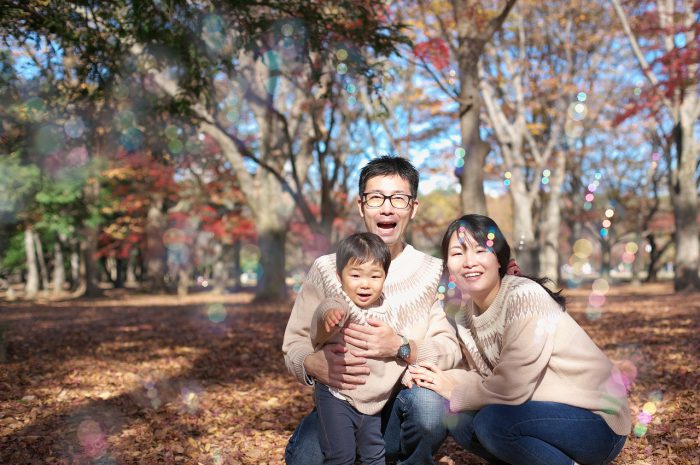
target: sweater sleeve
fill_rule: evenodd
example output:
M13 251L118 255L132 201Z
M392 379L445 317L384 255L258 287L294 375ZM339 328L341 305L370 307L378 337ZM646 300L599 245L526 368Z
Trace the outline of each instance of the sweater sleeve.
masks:
M461 351L457 339L454 327L449 321L443 309L442 303L436 299L431 307L429 315L428 328L426 333L423 339L415 341L417 348L417 356L416 363L423 362L430 362L435 364L441 369L445 370L457 367L461 360Z
M327 313L332 309L338 308L345 311L345 315L339 324L340 327L344 326L348 320L351 312L348 303L341 297L331 297L323 300L316 309L310 329L310 336L314 349L319 350L336 332L325 332L324 320Z
M314 351L310 336L310 329L314 313L325 297L324 291L320 285L321 279L317 261L315 262L307 275L297 296L286 327L283 340L282 350L287 368L302 384L309 384L303 365L305 358Z
M478 410L489 404L499 404L518 405L530 399L548 364L553 350L556 327L559 319L556 313L543 314L539 312L513 320L506 324L503 339L503 345L498 363L491 374L483 378L478 373L454 370L449 373L457 385L450 399L450 407L451 411Z

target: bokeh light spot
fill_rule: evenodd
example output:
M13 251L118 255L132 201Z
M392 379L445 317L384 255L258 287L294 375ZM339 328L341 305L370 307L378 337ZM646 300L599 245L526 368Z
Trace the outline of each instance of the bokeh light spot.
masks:
M171 139L168 143L168 150L175 155L176 155L182 152L184 148L184 144L178 139Z
M347 50L340 48L342 49L337 50L336 53L336 58L341 61L345 61L348 57L348 54Z
M598 308L603 306L605 303L606 299L605 295L595 293L591 293L588 298L590 306Z
M642 409L643 411L649 415L653 415L657 412L657 408L654 402L648 402L646 403L645 403Z
M593 246L590 240L584 239L580 239L575 242L573 247L574 255L579 258L588 258L592 254L593 250Z
M220 323L224 321L227 317L227 312L223 304L218 303L210 305L207 309L207 315L210 321L216 323Z
M648 429L647 425L639 423L637 424L636 424L633 430L635 436L640 437L644 436L646 433Z
M608 292L610 287L608 282L607 280L603 278L599 278L594 281L592 285L592 288L594 292L600 294L604 294Z
M64 124L64 130L67 136L71 138L77 138L81 137L85 129L85 125L82 119L78 116L74 116L67 120Z

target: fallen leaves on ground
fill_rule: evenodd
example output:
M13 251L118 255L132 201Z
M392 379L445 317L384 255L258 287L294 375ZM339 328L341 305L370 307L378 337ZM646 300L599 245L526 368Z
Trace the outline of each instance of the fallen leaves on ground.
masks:
M113 464L183 464L220 465L283 463L284 447L296 424L312 407L311 391L299 385L285 369L280 347L291 304L252 304L249 295L191 297L184 301L171 296L140 296L120 293L109 299L38 303L20 302L0 307L0 344L4 344L5 362L0 364L0 464L108 465ZM590 313L586 289L566 291L571 299L569 310L607 354L623 366L633 382L630 398L636 428L615 464L646 465L667 464L700 465L700 395L696 392L699 345L700 294L673 294L668 285L610 288L603 311ZM483 463L448 440L435 457L441 464L475 464Z

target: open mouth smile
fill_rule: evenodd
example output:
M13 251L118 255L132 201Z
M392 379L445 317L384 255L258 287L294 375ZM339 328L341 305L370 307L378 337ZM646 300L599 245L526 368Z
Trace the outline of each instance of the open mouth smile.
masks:
M467 272L469 273L464 273L462 274L463 278L470 280L478 279L483 273L479 272Z
M388 231L392 230L397 227L397 223L395 222L379 222L378 221L377 226L379 230Z

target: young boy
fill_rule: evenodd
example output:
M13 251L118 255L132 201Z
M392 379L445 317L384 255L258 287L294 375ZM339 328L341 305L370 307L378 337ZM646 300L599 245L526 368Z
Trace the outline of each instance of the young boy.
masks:
M381 431L381 410L392 394L407 365L395 359L368 360L371 375L367 379L367 383L353 390L336 390L317 381L315 387L315 398L320 427L320 440L325 464L354 464L357 455L362 464L384 464L385 449ZM316 350L328 342L342 342L341 328L351 322L367 325L367 318L383 320L398 333L399 329L395 316L384 301L383 287L391 261L390 249L378 235L366 232L351 235L339 243L336 255L336 267L342 290L342 296L324 299L316 310L311 328L311 338Z

